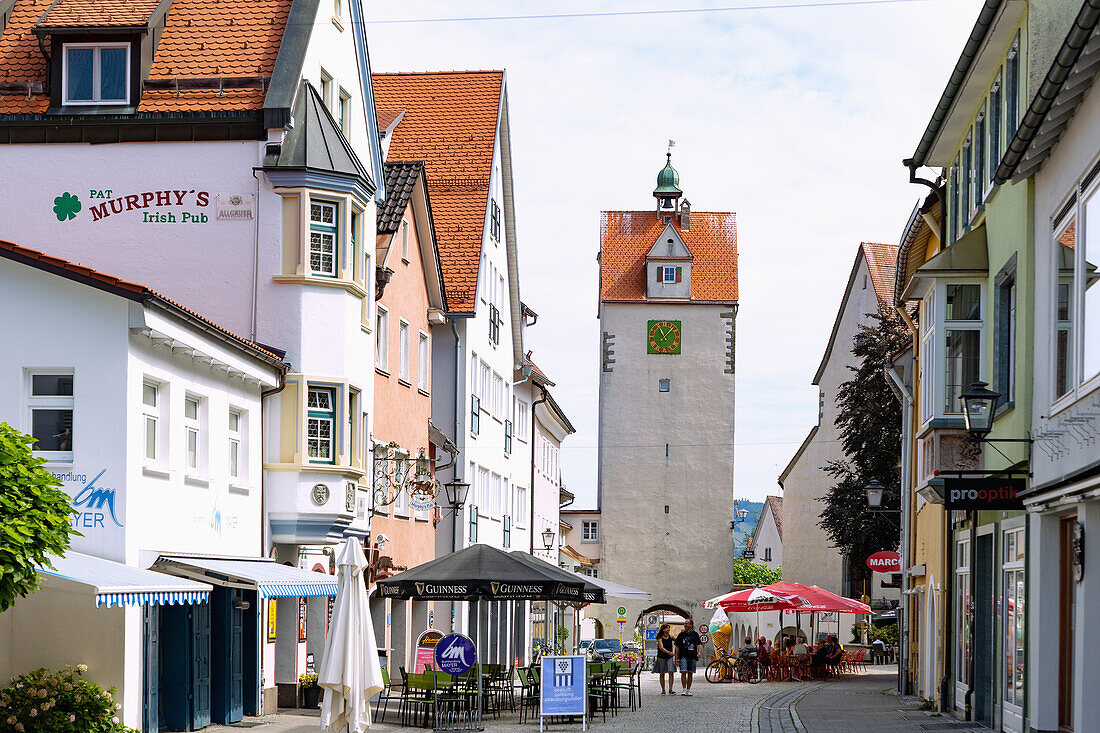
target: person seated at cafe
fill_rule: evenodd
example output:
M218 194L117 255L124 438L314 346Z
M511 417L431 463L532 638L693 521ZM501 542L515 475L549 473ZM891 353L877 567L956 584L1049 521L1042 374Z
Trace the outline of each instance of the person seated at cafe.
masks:
M744 658L747 656L752 656L758 654L757 648L753 643L751 637L745 637L742 646L738 652L738 656Z
M759 655L759 660L762 665L766 666L770 665L771 660L770 657L770 651L765 638L761 636L757 641L756 647Z
M843 652L837 641L836 636L828 635L824 643L813 653L812 663L815 673L820 673L824 676L828 671L827 667L838 665L842 657Z
M809 651L802 637L798 637L791 646L791 655L801 655L808 654Z

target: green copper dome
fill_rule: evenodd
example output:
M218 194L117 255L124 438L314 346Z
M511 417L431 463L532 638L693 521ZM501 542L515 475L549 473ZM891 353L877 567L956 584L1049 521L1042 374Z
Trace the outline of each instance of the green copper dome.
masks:
M678 196L682 194L679 184L679 177L678 173L671 165L671 153L668 153L666 165L659 173L657 177L657 187L652 194L656 197L669 196Z

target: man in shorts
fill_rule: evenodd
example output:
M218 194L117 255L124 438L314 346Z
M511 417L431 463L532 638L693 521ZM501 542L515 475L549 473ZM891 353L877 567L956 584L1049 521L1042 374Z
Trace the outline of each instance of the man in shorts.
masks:
M689 618L684 621L684 629L675 639L676 656L677 664L681 672L682 696L694 696L691 691L692 679L696 669L700 648L702 644L700 636L694 629L693 620Z

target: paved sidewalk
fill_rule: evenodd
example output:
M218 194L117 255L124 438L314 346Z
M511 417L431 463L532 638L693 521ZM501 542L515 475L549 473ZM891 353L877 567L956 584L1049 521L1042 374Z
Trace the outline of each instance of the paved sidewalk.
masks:
M896 692L897 667L884 665L870 667L868 673L846 676L841 680L818 685L795 700L791 710L792 727L768 728L761 726L761 733L851 733L855 731L873 731L877 733L920 733L924 731L984 731L988 733L988 729L947 716L920 711L920 701L914 698L900 698Z
M642 683L642 707L632 712L628 706L613 717L609 714L605 723L601 714L596 715L591 728L596 733L709 733L713 731L724 733L754 733L752 722L753 710L765 699L777 693L802 688L800 684L768 682L752 685L744 683L708 684L699 673L693 687L694 697L661 696L655 675L645 674ZM242 723L231 726L215 725L205 729L203 733L238 733L245 729L253 729L258 733L319 733L319 711L285 709L275 715L246 719ZM533 733L538 731L538 717L529 718L524 725L519 724L517 715L510 714L495 720L490 717L484 721L486 733ZM425 730L403 728L396 724L397 719L392 704L386 722L373 725L370 732L387 733L400 730ZM548 730L564 733L580 732L580 722L571 725L559 724L548 726ZM626 704L625 694L621 701ZM681 688L677 679L676 688Z

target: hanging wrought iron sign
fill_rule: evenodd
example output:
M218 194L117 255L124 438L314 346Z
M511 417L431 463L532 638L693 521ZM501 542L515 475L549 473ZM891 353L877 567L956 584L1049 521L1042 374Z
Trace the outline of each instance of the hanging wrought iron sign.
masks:
M376 446L374 453L374 506L386 506L394 503L403 491L408 494L411 508L418 511L425 511L436 507L435 499L439 486L432 472L432 461L422 447L415 458L403 455L397 443Z

